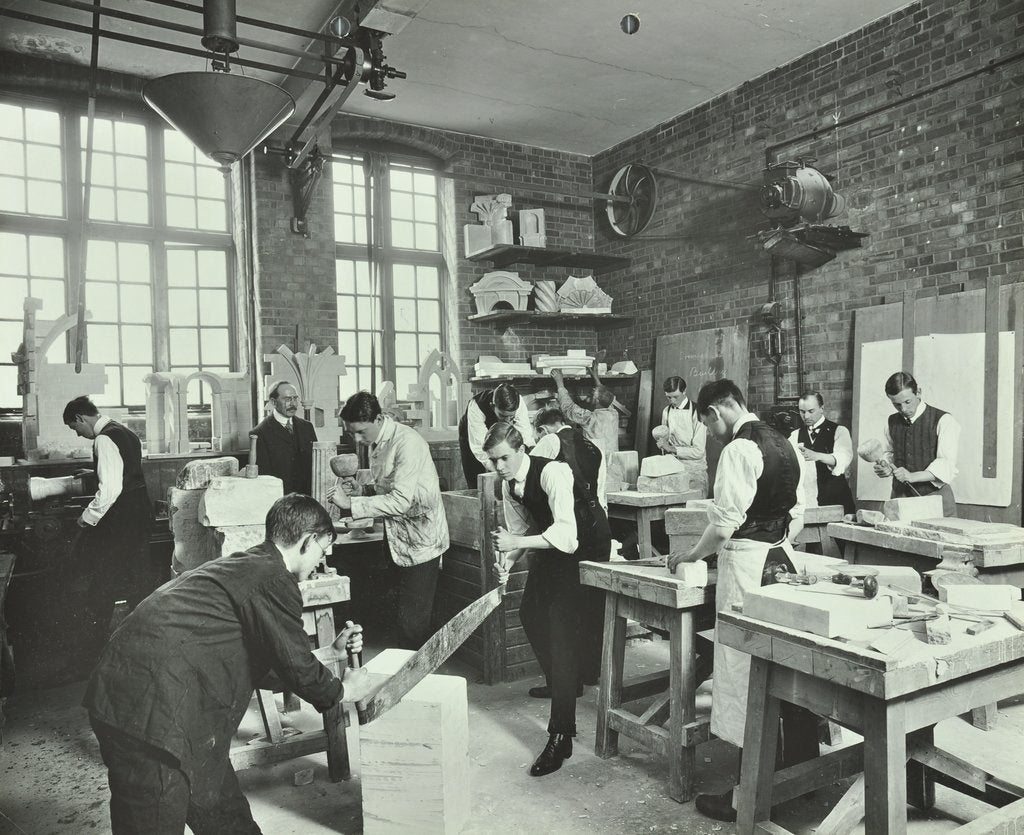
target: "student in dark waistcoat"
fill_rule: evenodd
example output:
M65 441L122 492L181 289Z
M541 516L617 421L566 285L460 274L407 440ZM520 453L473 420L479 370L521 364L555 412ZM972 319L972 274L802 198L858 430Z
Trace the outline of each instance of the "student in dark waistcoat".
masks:
M316 440L316 433L312 424L297 415L300 403L296 388L283 380L272 384L268 392L268 399L272 406L272 413L263 419L252 432L257 435L257 464L260 474L278 477L282 480L284 496L294 491L309 496L312 492L312 460L313 444Z
M886 380L885 391L896 412L889 416L885 436L890 459L875 463L874 470L879 477L892 477L892 498L930 495L937 492L942 498L944 516L956 516L956 502L950 483L956 476L959 439L961 428L953 416L923 401L921 388L911 374L901 371L893 374Z
M472 397L458 427L461 461L468 489L476 489L478 475L492 470L492 465L483 447L483 443L488 430L499 421L508 422L516 428L528 449L534 446L534 436L525 402L513 386L503 382L494 389L482 391Z
M586 437L581 428L570 424L563 412L557 408L548 408L536 416L536 424L540 439L530 455L563 461L569 465L574 477L574 495L577 502L598 502L607 515L607 508L605 494L606 468L603 454L595 442ZM589 685L597 684L600 676L603 635L605 595L601 589L585 585L580 590L583 599L580 634L580 682ZM530 689L530 695L540 698L550 698L550 687L536 687ZM600 561L608 561L610 554L594 558Z
M798 405L803 425L791 434L790 440L796 444L805 461L814 463L816 484L808 485L808 490L814 490L818 506L842 505L845 513L853 513L856 509L846 473L853 459L852 440L848 429L824 418L823 396L818 391L805 391L800 397Z
M520 619L552 693L547 744L530 769L531 776L542 776L559 769L572 752L572 737L576 734L575 703L579 691L579 634L583 603L578 565L581 560L608 559L611 539L604 511L595 499L577 500L572 470L565 462L529 456L517 429L500 421L490 429L483 445L501 479L507 528L499 528L493 535L496 550L514 563L527 549L533 554L520 608ZM500 558L496 566L499 582L506 581L511 564Z
M81 529L74 546L71 569L84 575L85 595L81 602L84 622L78 636L83 667L92 662L107 639L114 605L121 591L125 593L132 608L151 590L147 581L149 539L154 523L154 513L143 476L140 438L130 429L102 414L87 396L81 396L69 402L63 412L63 422L79 436L93 440L93 458L98 480L98 491L77 522Z
M678 563L695 561L718 553L718 575L715 593L716 612L730 611L734 604L742 604L744 593L774 582L777 569L793 572L791 539L802 529L804 506L804 470L794 443L749 412L742 393L733 381L725 379L704 384L697 399L697 413L713 437L725 444L718 463L714 488L714 502L708 509L708 526L690 552L670 554L668 565L672 571ZM715 641L711 733L742 749L746 720L750 656ZM817 719L803 708L785 702L781 704L782 764L788 767L818 756ZM713 819L735 821L731 791L723 794L699 794L694 802L699 812Z

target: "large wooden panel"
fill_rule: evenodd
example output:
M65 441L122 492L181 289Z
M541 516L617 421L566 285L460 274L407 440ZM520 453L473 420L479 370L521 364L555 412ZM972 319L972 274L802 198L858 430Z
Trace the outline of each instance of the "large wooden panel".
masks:
M1021 384L1024 344L1024 284L1014 284L991 290L998 293L998 302L987 298L987 289L944 295L907 294L902 302L857 311L855 328L853 433L855 445L881 434L890 407L883 391L884 379L899 368L879 365L878 357L902 357L912 335L915 367L902 369L915 374L926 401L953 413L962 426L958 479L953 482L960 517L1021 524L1022 436L1024 429L1024 389ZM865 463L859 461L853 476L859 502L878 500L885 487ZM1001 496L993 489L998 479L1005 486ZM905 328L914 329L904 342Z
M745 324L662 336L657 339L653 387L654 391L651 424L660 423L662 411L667 404L663 389L663 382L668 376L678 375L687 381L687 394L695 401L702 385L707 382L725 378L733 380L745 395L747 390L749 363L748 331ZM715 472L722 445L709 435L707 445L709 485L713 488Z

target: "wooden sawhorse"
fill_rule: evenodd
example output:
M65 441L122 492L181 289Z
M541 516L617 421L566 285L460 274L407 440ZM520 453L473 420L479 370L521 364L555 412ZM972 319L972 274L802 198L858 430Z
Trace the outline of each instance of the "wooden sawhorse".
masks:
M602 664L598 698L598 712L595 754L604 759L618 754L618 735L622 734L669 758L669 797L685 803L693 797L694 754L696 746L710 737L706 719L697 720L695 705L695 644L698 615L714 616L713 580L706 589L686 586L663 567L625 562L600 563L585 561L580 563L581 583L606 590L606 599ZM627 618L669 631L670 670L643 676L624 683L623 672ZM657 696L648 709L638 716L621 706L653 695Z
M741 778L737 793L737 832L782 835L788 831L769 821L770 807L846 777L862 774L816 830L817 835L847 833L864 817L866 832L876 835L907 832L907 803L926 809L933 805L935 781L1000 808L954 831L961 833L1017 832L1024 823L1024 790L934 746L934 724L991 702L1019 695L1024 689L1024 633L1004 621L976 636L957 634L948 646L929 646L922 643L918 652L898 659L847 643L765 623L739 614L718 613L718 640L752 656ZM797 704L863 734L864 742L774 773L780 700Z
M261 689L256 692L257 703L267 736L231 749L230 760L236 770L283 761L326 750L329 776L333 782L351 779L351 772L346 736L347 712L340 702L323 714L323 730L286 734L274 701L274 690ZM332 606L350 599L349 578L332 573L316 573L312 579L298 582L303 602L303 617L306 633L313 637L318 648L329 647L336 637ZM340 676L342 671L337 664L331 663L332 672Z

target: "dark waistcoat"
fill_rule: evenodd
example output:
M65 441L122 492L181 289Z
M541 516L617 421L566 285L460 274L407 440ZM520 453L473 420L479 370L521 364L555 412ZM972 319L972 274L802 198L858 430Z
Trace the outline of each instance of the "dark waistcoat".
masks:
M746 520L734 533L732 537L768 542L777 542L785 535L790 519L789 512L796 505L800 473L800 463L796 453L786 437L761 421L753 421L743 425L732 440L743 438L754 442L760 450L764 462L763 471L757 482L757 488L754 498L746 512Z

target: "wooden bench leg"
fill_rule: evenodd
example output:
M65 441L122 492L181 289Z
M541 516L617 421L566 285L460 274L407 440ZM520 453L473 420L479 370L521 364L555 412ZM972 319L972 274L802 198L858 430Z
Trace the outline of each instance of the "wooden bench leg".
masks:
M650 508L637 508L636 518L637 522L638 543L639 555L640 559L646 559L657 556L653 548L651 525L654 515Z
M933 808L935 801L935 783L924 764L915 760L911 757L907 763L906 774L908 803L918 809L927 810ZM926 746L930 749L934 747L934 725L920 730L911 735L911 741L908 745L912 753L914 748Z
M865 698L864 774L865 778L865 831L876 835L892 835L906 832L907 818L907 783L905 778L907 763L906 731L903 705L899 703L887 703L877 698Z
M347 743L345 722L346 718L345 706L339 703L323 714L324 728L327 740L327 756L329 777L332 782L346 781L351 779L351 770Z
M974 727L981 730L986 731L994 729L997 723L998 711L998 706L995 704L990 704L978 708L972 709L970 713L970 724Z
M610 728L608 720L609 711L621 705L626 626L626 618L619 615L617 608L617 595L609 590L606 595L602 652L602 662L597 707L597 727L595 743L595 754L602 758L610 758L618 753L618 732Z
M669 723L669 796L679 802L689 802L693 796L693 785L695 752L684 737L684 728L696 720L695 697L695 636L692 610L680 610L673 613L669 622L670 642L670 668L669 691L670 702Z
M780 714L780 703L777 697L770 695L768 688L772 663L759 657L751 657L747 706L747 718L745 727L740 786L735 799L737 811L737 831L743 833L754 831L755 823L770 820L770 813Z

